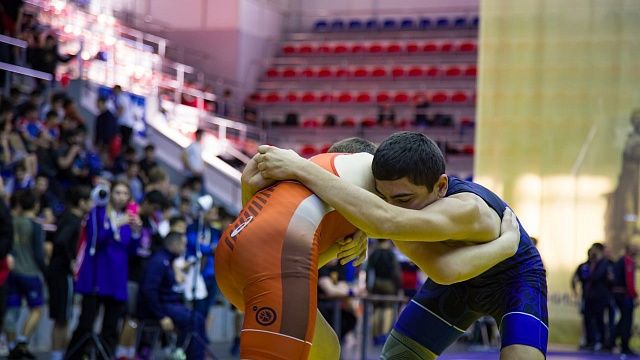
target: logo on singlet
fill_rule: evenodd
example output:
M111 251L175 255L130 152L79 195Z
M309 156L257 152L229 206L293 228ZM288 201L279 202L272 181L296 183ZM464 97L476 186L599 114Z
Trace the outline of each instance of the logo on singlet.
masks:
M256 315L256 320L260 325L264 326L268 326L272 324L276 321L277 317L276 311L269 307L262 307L257 310Z
M233 239L234 238L253 220L253 216L249 216L246 221L245 221L237 226L231 233L230 235Z

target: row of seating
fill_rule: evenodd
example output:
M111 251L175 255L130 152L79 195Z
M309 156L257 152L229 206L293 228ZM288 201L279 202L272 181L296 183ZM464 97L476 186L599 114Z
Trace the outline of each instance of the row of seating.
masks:
M352 91L341 91L337 92L327 91L285 92L272 91L268 92L256 92L251 95L251 100L259 104L284 104L288 103L305 104L327 104L331 103L346 104L355 103L359 104L380 103L385 103L389 102L402 104L425 99L434 104L453 104L462 105L475 103L476 96L475 92L460 91L398 91L394 92L382 91L373 92L365 91L354 92Z
M327 20L323 19L317 20L313 25L313 30L317 32L338 31L362 31L385 30L418 30L459 28L457 29L470 28L477 28L479 24L479 16L468 17L460 16L451 18L447 17L427 18L429 17L415 18L403 18L399 19L391 18L386 18L381 20L375 19L352 19L348 20L342 19Z
M269 68L266 72L266 78L271 80L280 79L296 79L300 78L309 79L335 79L335 78L348 80L362 78L411 78L434 77L459 78L461 77L474 78L477 74L477 68L474 63L473 65L429 66L413 65L381 66L344 66L326 67L294 67L282 66Z
M335 125L345 127L353 127L359 125L363 127L373 127L378 125L377 119L373 117L366 117L359 119L351 117L347 117L337 121ZM311 128L330 127L334 125L327 125L326 119L322 120L317 118L305 118L300 125L302 128ZM459 119L459 125L462 127L473 127L475 123L473 119L468 117ZM402 119L395 123L395 127L403 128L411 124L410 120ZM453 122L451 122L449 126L453 126Z
M364 42L360 41L338 42L311 42L307 41L295 42L289 42L282 45L281 49L281 53L286 56L301 55L371 55L390 54L397 55L402 53L413 54L456 53L475 53L477 50L477 42L474 40L464 40L418 41L392 42Z
M323 144L319 145L311 144L304 144L295 150L302 156L308 158L321 153L327 153L331 145L332 144ZM444 152L449 155L465 155L470 156L474 154L475 150L473 144L462 144L446 143L445 146Z

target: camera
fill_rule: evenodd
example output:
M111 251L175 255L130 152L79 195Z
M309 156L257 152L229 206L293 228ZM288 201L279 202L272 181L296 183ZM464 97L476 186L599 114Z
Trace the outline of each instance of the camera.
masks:
M92 190L91 194L91 198L95 206L106 206L109 202L110 195L110 191L108 187L104 185L98 185Z

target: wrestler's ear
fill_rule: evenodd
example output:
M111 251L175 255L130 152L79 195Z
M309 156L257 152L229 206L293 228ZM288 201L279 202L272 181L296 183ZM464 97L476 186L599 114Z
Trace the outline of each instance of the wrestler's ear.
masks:
M448 189L448 177L446 174L442 174L439 178L434 187L437 191L438 197L441 198L445 197Z

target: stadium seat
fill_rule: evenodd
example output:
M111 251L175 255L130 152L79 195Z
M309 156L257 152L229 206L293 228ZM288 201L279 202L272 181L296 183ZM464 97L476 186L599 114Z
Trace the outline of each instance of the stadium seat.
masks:
M458 76L462 75L462 70L457 66L451 66L445 69L445 76L448 77L460 77Z
M379 103L381 103L388 102L390 99L390 97L388 93L386 92L379 92L376 97L376 101Z
M354 54L359 54L364 52L365 50L364 46L358 43L354 43L351 47L351 53Z
M275 78L279 76L280 75L279 71L275 68L271 68L267 70L266 75L269 78Z
M408 76L411 77L420 77L423 75L423 71L421 67L419 66L413 66L409 69L408 74Z
M345 26L344 21L340 19L335 19L337 20L332 21L331 26L331 30L334 31L339 31L343 30Z
M466 155L474 155L474 146L472 145L464 145L462 148L462 153Z
M352 118L346 118L341 121L340 126L347 127L355 127L356 123L354 119Z
M392 70L392 76L395 78L403 77L405 75L405 71L403 67L399 66L395 66Z
M258 93L259 92L255 92L250 95L250 100L256 102L262 102L264 100L262 94Z
M410 121L406 119L403 119L399 121L394 125L398 128L402 129L408 127L410 125Z
M405 103L409 101L409 95L405 92L397 92L394 97L393 101L396 103Z
M362 30L363 26L362 20L354 19L349 21L349 27L348 25L349 30Z
M316 71L312 68L305 68L301 73L302 76L306 78L313 78L317 75Z
M431 19L427 18L422 18L419 20L418 27L423 30L431 28L432 24L432 23Z
M298 50L298 53L303 54L310 54L314 52L314 49L312 45L308 44L304 44L300 46Z
M318 152L315 146L311 144L307 144L303 146L302 146L300 150L300 155L307 158L313 156L317 154Z
M390 19L385 19L383 23L383 29L388 30L394 30L397 28L397 24L395 19L394 19L388 18Z
M467 42L462 42L459 46L459 51L464 52L475 52L477 49L477 47L475 43L474 42L466 41Z
M415 24L414 25L414 20L410 18L405 18L403 19L402 19L400 24L400 28L404 30L409 30L414 28Z
M331 147L333 145L331 144L326 144L322 145L322 146L319 151L321 153L327 153Z
M419 47L417 43L411 42L412 43L407 43L406 47L406 51L409 53L415 53L419 51Z
M428 53L433 53L438 51L439 49L438 45L436 43L432 42L428 42L423 45L422 51Z
M477 75L477 68L475 65L471 65L467 67L464 72L464 75L470 77L476 77Z
M454 46L452 42L445 42L440 45L440 52L450 52L453 50Z
M368 46L368 52L371 53L377 54L382 52L383 50L383 46L378 43L373 43Z
M351 73L350 72L348 69L344 68L338 68L336 71L334 76L338 78L344 78L349 77Z
M320 32L328 30L328 25L327 21L323 20L319 20L314 23L314 31Z
M378 29L379 25L377 20L375 19L368 19L365 24L365 28L368 30L374 30Z
M373 69L372 73L371 71L371 76L377 78L379 78L387 76L387 72L386 69L378 67L378 68Z
M309 92L305 92L302 97L301 100L303 103L312 103L316 101L316 96L313 92L307 91Z
M276 103L280 101L280 95L276 92L271 92L267 94L265 99L267 103Z
M348 103L352 101L353 99L352 95L348 92L342 92L338 97L338 102L341 103Z
M446 28L450 26L449 18L441 17L436 19L436 27L441 28Z
M454 21L454 27L457 28L464 28L468 26L467 19L464 17L456 17Z
M283 78L293 78L297 76L296 70L293 68L287 68L283 70L282 75Z
M452 95L451 100L454 103L464 103L468 101L469 99L469 97L463 92L457 92Z
M460 125L463 127L473 127L475 124L474 120L470 118L462 118L460 121Z
M322 93L319 97L319 101L322 103L329 103L333 102L334 97L332 93L328 92L324 92L326 93Z
M316 52L322 54L328 54L332 52L333 51L332 47L328 44L326 43L322 43L316 50Z
M398 53L402 51L402 47L399 44L395 43L390 43L386 48L386 52L389 53Z
M305 119L302 124L302 127L305 128L315 128L319 127L320 123L319 122L316 118L308 118L310 119Z
M448 97L446 93L442 92L437 92L432 95L432 99L431 102L436 104L440 104L444 103L448 101Z
M332 72L330 68L325 68L327 67L319 69L317 76L320 78L327 78L332 76Z
M426 69L425 74L426 76L431 78L439 76L440 70L437 66L431 66L427 68Z
M480 17L476 16L472 18L472 22L471 23L473 27L478 27L479 25L479 18Z
M362 92L357 95L356 100L357 103L367 103L371 101L371 96L366 92Z
M289 45L284 45L282 48L282 53L286 55L290 55L295 53L296 51L296 47L292 45L288 44Z
M336 54L344 54L348 52L349 50L349 49L346 44L341 43L340 44L336 44L333 48L333 52Z
M373 118L365 118L363 119L362 119L361 123L363 127L372 127L376 125L377 123L375 119Z
M298 101L299 99L298 94L294 92L289 92L286 96L286 100L291 103L294 103Z
M367 77L368 75L368 71L366 68L362 67L359 67L354 70L353 75L354 77L359 78Z

